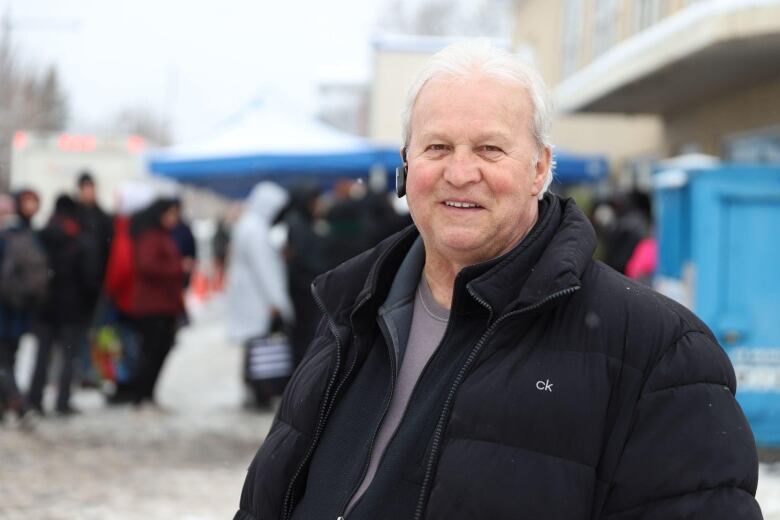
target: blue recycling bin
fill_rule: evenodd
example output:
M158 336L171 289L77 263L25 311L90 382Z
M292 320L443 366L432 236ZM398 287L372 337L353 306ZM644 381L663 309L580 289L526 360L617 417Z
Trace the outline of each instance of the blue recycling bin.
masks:
M737 376L737 397L750 423L759 446L780 447L780 167L719 165L714 167L695 169L664 169L654 174L654 196L659 254L659 269L654 283L657 289L688 306L708 324L732 360Z

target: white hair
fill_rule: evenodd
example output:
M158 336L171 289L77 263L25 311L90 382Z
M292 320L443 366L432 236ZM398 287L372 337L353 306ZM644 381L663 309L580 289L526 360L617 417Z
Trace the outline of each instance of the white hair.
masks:
M533 123L531 131L537 146L537 151L533 160L534 166L544 149L552 150L549 134L551 125L552 103L545 83L536 69L508 52L493 45L486 39L470 39L449 45L431 57L424 69L420 72L408 91L402 117L404 146L408 146L411 138L411 115L418 96L427 82L435 77L468 78L480 74L519 85L525 88L531 99L533 110ZM540 200L552 182L554 164L552 160L542 189L539 195Z

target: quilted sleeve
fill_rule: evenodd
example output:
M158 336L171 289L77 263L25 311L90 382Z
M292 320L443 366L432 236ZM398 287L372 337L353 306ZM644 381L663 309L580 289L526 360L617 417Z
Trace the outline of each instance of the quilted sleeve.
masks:
M689 331L681 336L660 358L647 377L635 408L632 426L600 517L605 520L645 519L650 520L705 519L709 520L762 519L762 514L754 497L758 478L758 465L756 448L751 430L735 398L736 383L733 369L725 353L710 335L700 331Z

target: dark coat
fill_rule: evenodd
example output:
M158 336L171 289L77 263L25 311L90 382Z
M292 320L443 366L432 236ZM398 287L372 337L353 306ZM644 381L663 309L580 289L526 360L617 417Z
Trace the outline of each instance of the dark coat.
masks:
M132 314L139 316L176 316L183 310L183 279L182 260L175 242L170 232L158 227L151 227L140 233L135 239L134 249L135 261L135 279L133 285L133 301Z
M595 245L594 231L574 203L548 194L540 208L540 219L523 242L499 259L462 270L456 280L448 330L415 389L404 419L385 453L375 479L348 519L532 519L559 520L598 519L757 519L762 517L754 496L757 483L757 455L752 433L735 399L735 375L728 359L707 327L684 307L626 278L591 258ZM269 434L249 468L235 520L295 518L338 518L361 477L372 436L381 418L375 380L386 386L379 396L386 400L397 361L388 352L386 331L377 332L377 310L385 299L394 276L418 232L411 227L316 280L312 290L325 315L313 344L288 385ZM313 501L317 515L301 514ZM352 432L372 432L357 440ZM409 441L411 449L393 450Z
M92 257L90 261L96 265L98 270L98 276L102 284L105 273L111 247L111 243L113 238L113 222L111 217L100 208L97 204L88 206L81 204L78 207L78 218L84 233L94 244L89 253ZM98 285L95 290L91 293L89 302L93 309L96 305L100 292L100 285Z
M44 322L69 323L89 320L93 307L93 298L101 284L101 270L96 260L94 243L91 236L84 233L78 220L72 216L55 214L45 228L41 230L39 236L47 256L50 270L49 290L47 300L39 315Z
M14 308L0 301L0 341L9 342L13 342L18 341L21 336L29 331L32 324L34 311L30 310ZM6 236L11 233L28 230L31 229L29 221L20 221L4 229L0 229L0 268L2 268L6 245Z

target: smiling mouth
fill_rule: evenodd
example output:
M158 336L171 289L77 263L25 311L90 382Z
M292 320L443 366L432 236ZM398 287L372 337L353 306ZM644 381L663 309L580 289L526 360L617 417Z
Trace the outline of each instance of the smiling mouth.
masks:
M469 202L445 201L444 202L444 206L462 209L480 209L483 207L478 204Z

